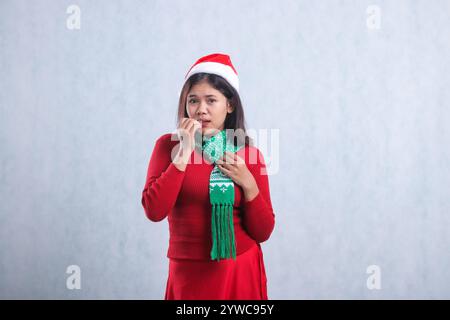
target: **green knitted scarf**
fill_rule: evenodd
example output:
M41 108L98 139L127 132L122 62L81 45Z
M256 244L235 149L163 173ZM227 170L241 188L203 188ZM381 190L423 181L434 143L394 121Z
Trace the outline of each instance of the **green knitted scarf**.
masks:
M226 130L223 130L210 137L204 137L203 141L196 139L196 147L203 151L203 156L210 162L215 165L210 175L209 188L210 202L212 206L211 224L212 240L212 248L210 254L212 260L219 260L231 257L236 260L236 250L234 229L233 220L233 208L235 196L234 191L234 183L231 178L222 173L215 162L222 157L225 151L236 153L242 146L233 146L235 145L226 139Z

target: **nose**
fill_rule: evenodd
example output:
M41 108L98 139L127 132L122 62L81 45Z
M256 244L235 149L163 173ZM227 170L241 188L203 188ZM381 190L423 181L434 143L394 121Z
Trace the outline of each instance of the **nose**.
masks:
M207 110L206 103L205 103L202 101L201 101L197 110L196 109L196 114L198 115L207 114Z

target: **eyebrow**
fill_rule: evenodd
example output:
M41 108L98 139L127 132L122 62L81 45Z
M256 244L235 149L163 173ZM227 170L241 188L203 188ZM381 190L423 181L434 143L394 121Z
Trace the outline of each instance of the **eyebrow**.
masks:
M216 96L211 94L209 95L205 95L205 97L216 97ZM187 97L197 97L197 95L193 94L191 94Z

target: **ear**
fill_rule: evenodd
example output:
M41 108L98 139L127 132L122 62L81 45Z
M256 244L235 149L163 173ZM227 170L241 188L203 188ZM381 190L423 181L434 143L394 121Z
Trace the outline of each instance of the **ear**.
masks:
M227 104L227 111L228 113L232 113L234 110L234 109L228 101Z

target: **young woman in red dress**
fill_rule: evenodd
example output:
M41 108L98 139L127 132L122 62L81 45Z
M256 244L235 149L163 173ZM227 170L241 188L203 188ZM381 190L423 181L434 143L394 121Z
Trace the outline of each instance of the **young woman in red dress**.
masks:
M158 137L151 155L141 201L147 217L155 222L168 218L170 240L167 254L169 265L165 296L167 300L181 299L230 300L240 299L267 300L267 281L262 251L260 243L268 240L274 228L275 218L270 196L268 176L263 156L246 132L244 112L239 95L239 83L237 73L228 54L214 53L198 59L185 76L186 80L180 95L178 114L177 134L168 133ZM212 249L218 241L213 230L218 222L214 217L210 196L212 171L215 167L234 184L234 202L229 207L230 228L225 230L231 238L231 249ZM216 161L204 159L196 147L196 137L201 132L202 141L218 139L220 132L231 129L241 133L240 138L233 138L234 152L224 151ZM202 161L194 160L200 154Z

